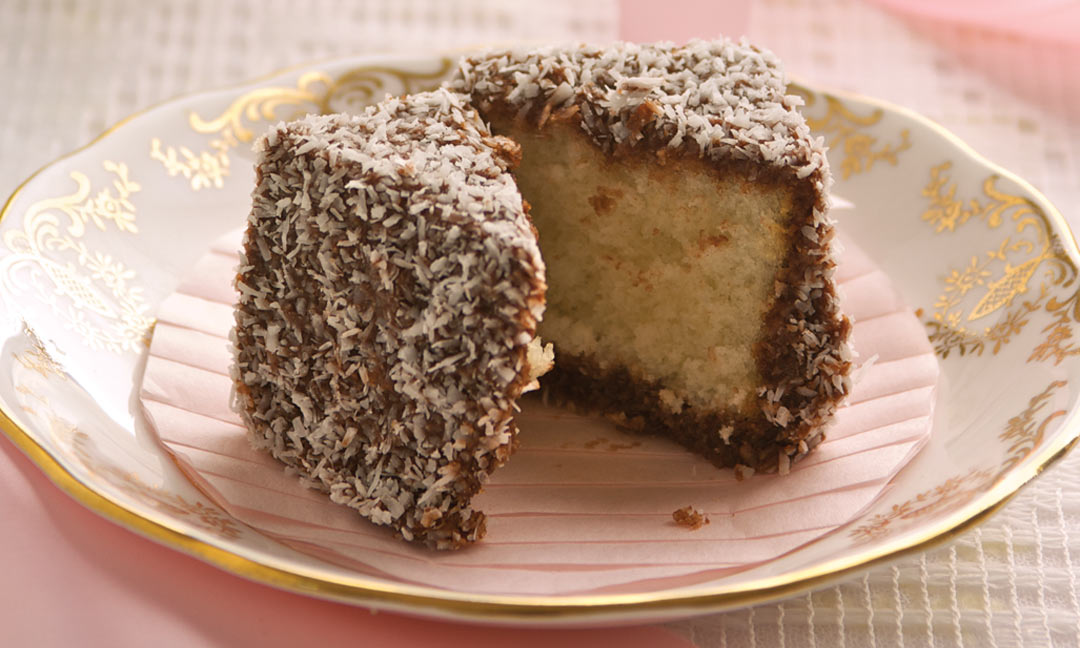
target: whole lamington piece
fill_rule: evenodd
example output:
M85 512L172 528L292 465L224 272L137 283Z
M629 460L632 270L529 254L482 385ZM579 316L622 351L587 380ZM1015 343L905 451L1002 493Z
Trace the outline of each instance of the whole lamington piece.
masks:
M358 116L314 116L274 127L257 142L256 185L236 285L234 405L249 429L252 442L297 471L304 481L374 522L392 527L404 538L439 548L457 548L484 535L484 515L469 505L491 471L506 461L515 446L514 401L551 359L537 352L536 327L542 315L546 285L535 233L509 171L519 159L519 146L490 132L459 95L444 90L387 100Z
M777 57L745 42L720 40L673 44L525 48L490 51L465 58L451 87L468 94L493 131L521 143L524 161L515 174L539 232L551 290L540 334L555 345L558 366L543 384L560 399L602 411L629 428L667 435L742 476L754 471L783 472L816 445L851 384L850 322L840 313L834 278L833 225L827 214L828 166L821 140L813 137L798 107L802 100L789 92Z

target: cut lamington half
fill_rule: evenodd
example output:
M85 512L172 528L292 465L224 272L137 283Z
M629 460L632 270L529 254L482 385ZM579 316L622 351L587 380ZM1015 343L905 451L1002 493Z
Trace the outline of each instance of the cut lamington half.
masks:
M677 47L667 44L495 51L464 59L452 87L469 95L494 132L519 142L524 156L514 175L539 233L550 289L540 336L555 344L556 367L543 383L558 398L606 412L630 428L663 433L743 476L752 470L782 473L821 440L823 428L850 387L850 323L838 311L826 194L830 181L822 141L813 139L773 55L743 43L722 40Z
M515 446L514 401L551 359L539 350L535 333L544 305L545 273L532 226L509 171L520 157L517 144L492 134L459 96L445 90L385 101L359 116L313 116L273 128L257 142L257 181L236 284L239 299L235 325L234 405L248 427L252 441L295 470L307 482L376 523L392 527L406 539L451 549L477 540L484 534L484 515L469 504L491 471L506 461Z

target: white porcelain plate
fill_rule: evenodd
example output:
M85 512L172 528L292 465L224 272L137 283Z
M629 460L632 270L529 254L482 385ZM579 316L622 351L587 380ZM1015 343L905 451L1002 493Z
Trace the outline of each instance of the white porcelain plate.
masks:
M385 95L432 88L451 72L453 60L439 57L365 57L295 69L243 86L176 99L123 121L93 143L37 172L6 202L0 223L0 341L0 427L60 487L97 512L135 531L245 577L291 590L367 606L436 616L522 623L591 623L670 618L784 597L953 536L991 513L1075 442L1080 362L1080 254L1062 216L1030 185L978 156L955 137L917 114L878 102L801 85L812 129L827 140L836 182L834 191L859 207L841 225L889 275L925 325L942 367L934 432L930 442L870 509L836 532L772 561L688 587L584 595L534 596L466 593L362 575L294 551L239 524L187 481L141 420L137 393L157 306L214 238L234 228L250 206L252 139L268 124L309 112L353 111Z

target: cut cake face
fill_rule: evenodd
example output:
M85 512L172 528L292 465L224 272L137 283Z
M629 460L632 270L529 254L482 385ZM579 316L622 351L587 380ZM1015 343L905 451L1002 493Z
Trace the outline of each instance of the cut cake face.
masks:
M399 99L389 99L358 116L314 116L272 128L257 144L257 181L237 279L235 405L248 427L253 442L298 472L302 479L376 523L393 527L402 537L438 548L456 548L484 535L484 516L469 505L491 471L506 461L515 446L514 402L536 374L528 359L544 304L545 274L534 231L509 171L520 154L515 143L492 135L461 96L442 90Z

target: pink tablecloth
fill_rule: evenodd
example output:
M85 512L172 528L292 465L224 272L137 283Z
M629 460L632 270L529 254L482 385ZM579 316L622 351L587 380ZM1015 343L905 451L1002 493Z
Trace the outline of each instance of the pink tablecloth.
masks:
M474 648L488 645L577 648L614 645L630 648L685 648L690 643L670 631L656 627L591 630L528 630L475 626L416 619L323 601L254 584L144 539L86 510L58 489L7 438L0 438L0 571L0 647L81 646L136 647L257 646L265 648L311 645Z

